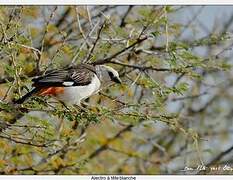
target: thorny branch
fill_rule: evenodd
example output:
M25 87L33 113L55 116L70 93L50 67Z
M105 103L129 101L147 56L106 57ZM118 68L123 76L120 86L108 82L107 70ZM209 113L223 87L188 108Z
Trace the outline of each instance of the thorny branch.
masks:
M97 32L97 37L94 42L91 48L86 57L83 61L83 63L88 63L88 61L89 61L94 50L98 41L100 38L101 31L102 31L105 25L106 21L100 26L100 27Z
M123 49L108 57L103 59L97 60L94 62L90 64L97 65L103 64L107 63L110 63L112 60L113 59L119 55L133 47L135 47L135 45L139 44L146 40L148 38L146 35L145 37L140 39L136 40L137 41L133 43L129 46Z

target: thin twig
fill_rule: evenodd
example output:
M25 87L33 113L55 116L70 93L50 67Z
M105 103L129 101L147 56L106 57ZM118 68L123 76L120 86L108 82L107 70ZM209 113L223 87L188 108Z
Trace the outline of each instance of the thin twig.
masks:
M144 38L138 39L137 40L136 42L135 42L129 46L117 52L109 57L102 59L100 59L92 63L94 65L99 65L101 64L110 63L112 59L116 57L124 52L137 45L138 44L142 43L144 41L149 37L145 36Z
M89 61L91 56L93 52L100 37L101 32L103 29L105 25L106 21L100 26L100 27L97 32L97 37L92 46L86 57L83 61L83 63L88 63L88 61Z
M130 5L127 10L123 16L121 20L120 27L124 27L126 23L125 22L126 18L132 9L133 7L133 5Z
M78 7L75 8L76 14L76 18L79 30L83 38L84 39L87 46L90 47L90 45L86 36L82 28L81 22L80 21L80 17L78 12L78 10L79 12Z
M166 7L165 5L164 9L164 13L166 20L165 28L166 38L166 50L165 48L166 52L168 52L169 46L169 39L168 26L168 19Z
M74 64L79 55L85 44L85 41L84 44L83 42L81 46L80 46L75 54L75 55L72 60L71 63L72 64ZM98 25L99 25L99 20L88 34L87 37L88 38L89 38L95 30Z
M54 16L56 11L58 8L58 6L55 6L54 10L52 11L49 18L45 23L45 30L42 37L41 46L40 50L41 54L38 55L40 55L37 61L36 66L36 70L39 75L40 71L40 66L42 55L44 49L45 37L48 32L48 26L50 22Z
M172 71L172 69L166 68L158 68L151 66L141 66L128 64L114 61L110 61L112 62L108 62L110 63L119 65L131 68L138 69L142 71L148 70L161 71Z
M35 144L31 142L26 142L17 140L7 136L4 136L0 135L0 138L6 139L12 141L16 143L27 145L39 147L47 147L47 145L45 144Z
M187 96L183 97L174 98L170 101L174 101L172 102L176 101L180 101L184 100L191 99L199 98L200 97L208 94L208 92L204 92L196 95Z

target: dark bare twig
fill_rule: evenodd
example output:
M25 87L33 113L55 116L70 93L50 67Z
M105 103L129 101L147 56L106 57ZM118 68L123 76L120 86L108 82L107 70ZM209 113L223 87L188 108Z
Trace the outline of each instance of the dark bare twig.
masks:
M219 154L212 160L206 165L209 166L215 164L219 161L225 156L231 152L233 151L233 145L231 146L227 149Z
M40 52L43 53L45 40L45 37L48 32L48 26L50 22L55 15L55 13L58 7L56 5L53 11L52 11L49 17L49 18L45 23L45 30L42 36L41 45ZM39 54L39 56L36 62L36 70L39 75L40 72L40 63L42 55L43 54Z
M104 93L100 92L101 95L108 98L121 104L121 105L125 105L124 106L128 104L124 102L116 99L117 98L114 98Z
M59 19L55 22L55 26L59 29L60 29L62 25L65 21L67 17L70 13L71 11L71 7L68 7ZM49 42L53 41L53 40L57 34L55 33L53 34L49 37L48 43ZM73 27L69 24L64 26L66 27L64 28L62 28L59 32L59 33L66 30L64 29L68 27ZM46 48L48 48L48 50L51 46L51 44L48 44ZM39 49L43 48L41 47L42 43L38 48ZM70 33L67 33L67 37L71 32L70 30Z
M188 29L186 28L189 28L192 23L196 20L203 10L205 6L200 7L199 9L192 18L184 27L180 33L178 34L177 38L181 37L183 33Z
M123 63L117 62L115 61L111 61L110 63L120 65L126 67L137 69L141 70L142 71L148 70L161 71L172 71L172 69L164 68L158 68L151 66L142 66L134 65Z
M215 55L216 60L217 59L221 58L220 57L224 52L232 50L233 45L233 41L231 44L230 42L230 46L229 44L226 48L223 48L220 52Z
M15 6L11 13L9 17L9 20L6 27L6 31L9 29L11 24L12 20L14 20L14 18L18 20L22 17L20 16L23 9L23 6L19 7L19 8Z
M221 31L221 33L222 35L227 32L227 31L232 24L233 20L233 13L224 25Z
M45 164L49 162L53 157L58 156L62 158L64 158L65 154L69 151L72 150L76 150L78 145L81 143L82 143L82 141L85 137L86 135L84 134L78 138L75 142L71 143L69 141L69 137L66 144L62 147L51 153L49 153L46 159L42 159L36 164L32 166L24 168L18 169L18 171L29 171L27 170L37 171L36 168L37 167L42 166L40 165Z
M212 97L203 107L202 107L197 110L191 109L189 109L189 110L191 114L194 113L200 113L206 110L207 107L208 109L209 105L211 105L217 98L217 96Z
M1 122L0 120L0 126L6 126L11 127L9 126L16 127L31 128L45 129L47 127L43 126L29 125L18 125L12 124L5 122Z
M0 128L0 133L5 130L9 127L11 126L8 124L12 124L11 125L16 123L17 120L24 116L24 113L19 110L18 111L15 107L15 109L12 109L11 112L13 116L13 118L8 122L10 123L6 124L1 123ZM25 112L29 112L29 110L24 108L23 111ZM7 111L4 109L0 108L1 111Z
M47 147L47 145L45 144L35 144L31 142L26 142L17 140L12 138L8 136L6 136L0 135L0 138L6 139L13 142L21 144L33 146L38 147Z
M170 101L174 101L172 102L176 101L180 101L189 99L193 99L198 98L204 95L208 94L208 92L205 92L195 95L182 97L174 98Z
M97 43L100 38L101 31L102 31L105 25L106 21L100 26L100 27L97 32L97 37L92 46L86 57L83 61L83 63L88 63L88 61L89 61L92 54L95 48Z
M147 35L146 37L139 39L135 42L129 46L117 52L109 57L102 59L96 61L90 64L97 65L103 64L111 62L111 60L124 52L135 46L136 46L136 45L141 43L147 39L148 39Z
M211 165L215 165L217 163L225 156L233 151L233 145L231 146L227 149L224 151L220 153L207 164L206 167L210 167ZM205 169L207 170L198 171L197 174L206 174L209 170L209 168Z
M133 7L133 5L130 5L127 10L123 16L121 20L120 27L124 27L126 25L125 21L128 15L132 9Z
M66 19L70 13L72 9L71 7L67 7L67 8L63 13L61 17L59 18L55 24L55 26L59 28L63 23L63 21L64 23Z
M184 72L178 76L175 81L172 87L174 88L182 78L183 76L184 78L185 72Z
M129 153L120 149L116 149L112 147L108 147L107 149L112 151L115 152L123 154L128 156L132 158L135 158L143 160L143 161L151 163L157 165L161 163L161 161L160 160L156 161L153 161L149 159L142 157L139 156L131 153Z
M107 143L103 145L98 148L87 157L87 159L92 159L100 154L100 153L108 148L108 144L110 143L121 136L123 133L130 131L133 127L133 125L129 124L131 125L128 125L117 133L116 135L108 139Z

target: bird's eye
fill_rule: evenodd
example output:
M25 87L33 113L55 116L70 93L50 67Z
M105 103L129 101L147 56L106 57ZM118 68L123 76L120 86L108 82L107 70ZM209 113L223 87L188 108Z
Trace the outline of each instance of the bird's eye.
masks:
M115 78L114 77L114 74L112 72L108 71L108 73L111 79Z
M112 72L109 71L108 73L112 81L117 83L121 83L121 79L120 81L119 77L115 76Z

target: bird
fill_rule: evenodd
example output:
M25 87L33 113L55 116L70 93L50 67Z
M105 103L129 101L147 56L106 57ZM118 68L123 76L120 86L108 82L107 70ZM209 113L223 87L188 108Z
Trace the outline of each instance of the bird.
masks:
M34 95L47 96L52 96L62 102L66 104L73 105L80 105L81 101L88 98L94 94L98 93L102 85L109 81L112 81L116 83L122 83L121 78L120 80L119 74L115 69L109 66L105 65L98 65L94 66L89 64L85 64L81 64L55 69L50 70L43 74L32 79L33 84L32 85L33 89L20 98L13 103L17 104L21 104L25 102L28 98Z

